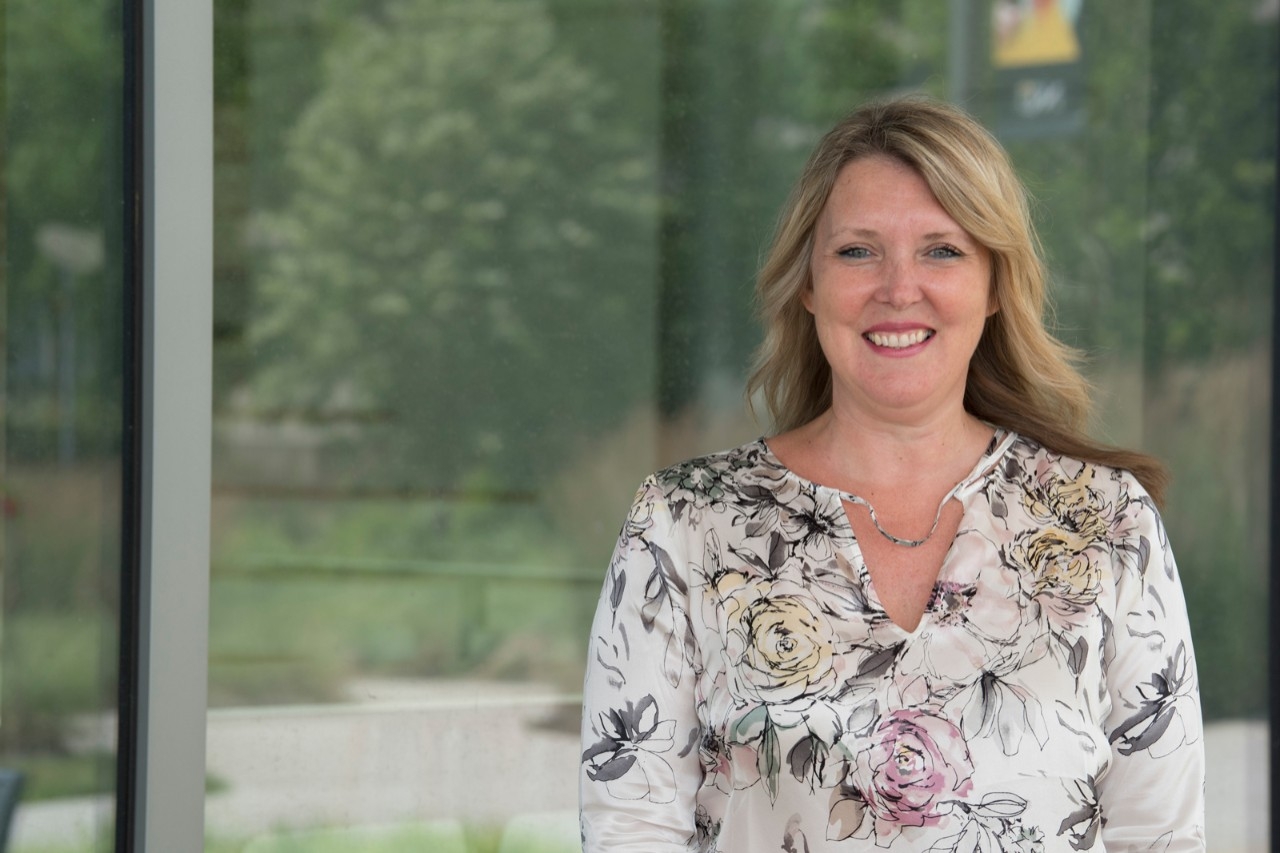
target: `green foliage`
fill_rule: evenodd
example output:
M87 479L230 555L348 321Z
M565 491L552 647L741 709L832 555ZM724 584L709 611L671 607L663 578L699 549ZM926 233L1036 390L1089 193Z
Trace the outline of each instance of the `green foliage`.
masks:
M1219 353L1247 351L1269 334L1275 149L1276 51L1274 22L1259 22L1255 3L1239 0L1217 4L1183 0L1158 5L1090 3L1081 20L1086 53L1085 126L1076 136L1010 142L1011 152L1040 202L1040 224L1051 263L1063 337L1094 356L1137 360L1151 376L1186 359L1203 360Z
M66 738L70 721L77 714L102 711L112 706L114 698L100 675L102 662L96 652L102 645L105 627L101 614L71 611L45 612L14 612L6 617L3 682L5 693L3 744L6 752L28 753L45 751L60 752L67 750Z
M1153 450L1172 463L1175 478L1164 516L1186 595L1200 671L1202 707L1208 719L1263 717L1267 708L1267 635L1268 495L1270 486L1267 468L1256 460L1265 459L1269 442L1267 423L1269 400L1255 391L1269 378L1269 349L1260 347L1252 353L1220 355L1216 360L1169 367L1163 372L1147 406Z
M103 752L92 752L83 755L45 754L10 756L4 757L4 767L21 773L23 777L21 800L26 803L68 797L81 797L112 793L115 785L115 754Z
M355 848L370 853L397 853L414 850L430 850L442 853L468 853L469 849L461 826L441 828L408 828L374 834L354 829L321 830L283 834L252 841L243 848L244 853L345 853Z
M326 50L325 83L290 134L288 159L297 189L279 215L264 218L262 239L268 247L248 339L255 352L254 403L262 410L372 419L393 424L384 454L396 460L392 478L412 465L416 483L451 484L479 469L499 473L506 487L522 488L564 456L577 435L598 427L644 391L651 308L653 159L598 116L606 92L557 42L552 21L537 3L435 1L386 3L377 17L356 18Z
M96 118L103 107L113 108L119 102L120 66L116 53L119 43L113 28L105 26L118 11L111 0L62 1L12 0L5 5L6 32L5 71L8 88L5 162L8 215L30 223L36 214L69 222L88 221L100 223L102 197L94 194L101 181L93 179L108 166L107 127L85 118ZM11 282L21 286L16 276Z
M1256 3L1240 0L1210 4L1186 1L1162 5L1152 19L1152 69L1149 174L1151 216L1147 219L1148 298L1144 341L1147 364L1152 370L1173 361L1242 352L1267 339L1271 324L1276 145L1277 47L1275 19L1261 21Z
M438 825L429 824L409 825L373 831L347 828L301 832L280 832L247 840L210 835L205 838L203 853L349 853L355 849L363 853L494 853L571 853L580 849L580 845L569 845L549 839L505 839L501 830L483 826L464 826L441 821ZM97 842L53 845L24 844L14 849L14 853L85 853L86 849L101 850L110 849L113 842L107 832L103 832Z
M5 519L3 595L4 603L1 677L3 725L0 729L0 744L10 753L65 749L66 722L75 714L102 710L114 704L114 659L102 657L100 650L115 646L116 616L114 597L117 528L110 498L120 482L113 466L104 464L65 468L23 468L13 464L8 471L9 517Z
M47 427L74 417L59 407L58 383L70 375L77 401L75 430L79 455L111 455L119 448L122 333L120 258L123 99L121 86L123 59L118 28L122 13L114 0L19 0L5 4L5 47L4 192L6 424L12 443L8 453L28 461L54 455ZM73 232L84 245L77 252L53 246L52 232ZM74 357L63 365L63 352L52 350L69 338L74 340ZM14 414L22 422L15 431Z

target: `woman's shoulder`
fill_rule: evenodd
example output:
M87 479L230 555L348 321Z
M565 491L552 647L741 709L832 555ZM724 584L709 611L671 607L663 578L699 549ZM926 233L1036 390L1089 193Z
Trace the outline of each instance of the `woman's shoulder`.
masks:
M767 444L763 438L757 438L735 447L690 457L655 471L653 476L660 479L678 472L700 469L740 468L743 464L757 464L761 458L770 456Z
M1028 480L1035 483L1058 482L1078 482L1096 490L1102 489L1122 492L1132 497L1150 498L1135 475L1126 469L1099 462L1084 459L1052 449L1033 438L1018 433L1004 460L1002 470L1007 477Z
M654 472L645 480L645 487L656 491L669 502L692 502L699 505L735 500L737 496L763 486L767 487L784 479L788 474L772 454L762 437L736 447L692 457Z

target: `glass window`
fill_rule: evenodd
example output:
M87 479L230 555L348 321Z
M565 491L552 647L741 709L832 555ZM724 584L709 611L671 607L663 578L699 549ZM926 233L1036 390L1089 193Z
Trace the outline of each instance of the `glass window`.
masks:
M1266 596L1268 409L1276 104L1276 9L1253 0L1039 4L1062 17L1054 38L1026 29L1031 4L955 2L886 2L583 0L217 0L214 469L207 828L209 850L368 849L575 851L580 678L587 632L612 543L636 485L651 469L766 432L746 414L741 389L758 332L749 317L752 278L779 204L818 134L863 98L916 88L954 99L980 115L1004 140L1036 197L1063 337L1083 350L1100 397L1099 435L1163 455L1176 477L1166 516L1192 605L1208 722L1210 842L1214 849L1265 850Z
M121 579L124 280L123 93L119 2L10 2L0 7L3 91L3 182L0 186L0 329L4 342L0 371L0 645L0 848L19 851L89 851L111 842L116 784L116 687Z

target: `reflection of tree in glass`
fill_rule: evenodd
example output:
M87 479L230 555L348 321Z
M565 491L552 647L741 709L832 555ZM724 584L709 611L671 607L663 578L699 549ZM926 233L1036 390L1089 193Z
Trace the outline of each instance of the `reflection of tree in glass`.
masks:
M56 456L61 444L63 459L108 456L118 452L120 370L116 327L120 296L119 274L120 82L119 36L102 28L116 6L108 2L62 3L7 3L4 13L4 73L6 93L3 150L3 202L0 206L4 268L0 273L6 316L5 414L10 457L29 462Z
M377 448L402 478L407 464L439 486L465 475L499 472L497 488L527 486L529 476L555 463L574 435L614 417L653 379L650 367L633 359L652 348L653 282L652 163L617 128L599 121L607 93L557 41L555 28L540 4L478 0L389 2L377 19L357 19L328 49L322 86L290 136L288 158L297 188L283 211L264 222L264 239L271 247L257 292L258 308L249 331L259 366L252 393L259 408L380 421L393 438Z

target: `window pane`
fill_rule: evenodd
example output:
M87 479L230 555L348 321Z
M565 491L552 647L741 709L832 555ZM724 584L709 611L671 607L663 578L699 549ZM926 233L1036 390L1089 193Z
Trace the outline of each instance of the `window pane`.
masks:
M1276 12L1258 2L1060 3L1071 45L1003 41L987 4L954 1L945 27L937 3L679 2L604 0L337 0L262 4L217 0L215 432L209 743L208 849L285 850L303 832L313 845L381 844L386 848L575 850L578 701L586 635L608 555L635 485L653 468L765 432L745 412L740 390L758 333L749 316L752 278L777 208L821 130L863 98L917 87L963 102L1004 139L1037 198L1063 337L1084 350L1099 391L1099 435L1165 456L1177 477L1166 514L1193 611L1209 723L1210 837L1214 850L1266 849L1265 790L1265 576L1272 200L1275 154Z
M123 309L122 58L119 3L51 0L44 2L9 2L0 7L4 41L3 184L0 188L0 289L3 293L2 430L0 442L0 828L12 803L6 773L21 773L21 796L6 849L22 851L88 851L111 843L115 785L115 718L120 592Z

